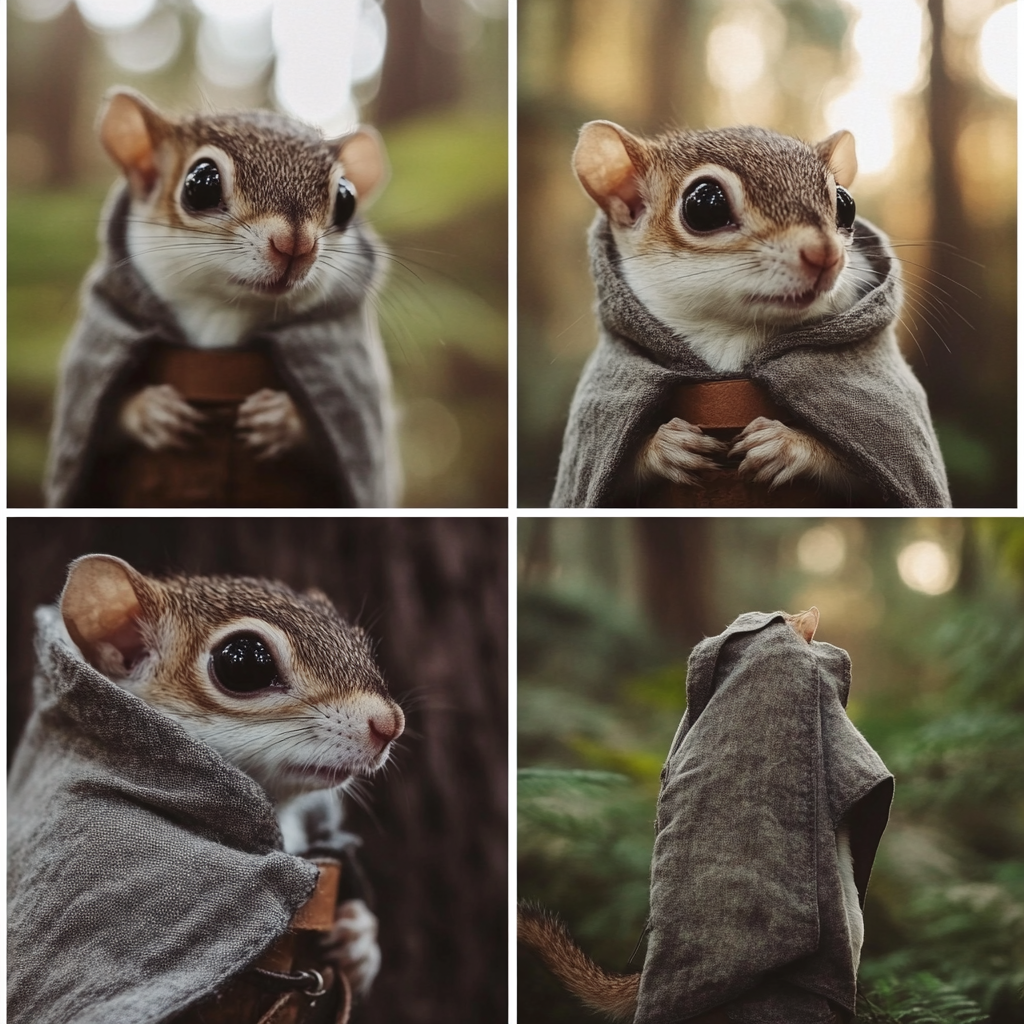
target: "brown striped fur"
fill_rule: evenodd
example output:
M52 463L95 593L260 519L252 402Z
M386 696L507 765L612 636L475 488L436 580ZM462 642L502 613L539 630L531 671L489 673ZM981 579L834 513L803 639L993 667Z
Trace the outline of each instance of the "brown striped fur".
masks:
M569 992L581 1000L586 1006L619 1021L630 1021L635 1014L640 974L616 974L607 972L592 961L574 942L563 923L555 916L527 902L520 902L517 909L517 938L533 949Z
M72 563L60 606L69 635L90 663L109 678L170 717L256 779L277 800L306 790L340 785L353 775L373 773L387 761L393 740L404 730L404 714L388 694L364 631L344 621L324 594L315 590L300 594L279 583L254 578L181 576L153 580L111 555L88 555ZM216 682L211 667L215 645L237 633L255 633L271 651L282 685L249 693L230 693Z

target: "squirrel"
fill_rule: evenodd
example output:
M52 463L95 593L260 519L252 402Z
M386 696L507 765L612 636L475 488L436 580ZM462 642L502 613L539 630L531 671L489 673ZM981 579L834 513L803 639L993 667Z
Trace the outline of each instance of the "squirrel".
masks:
M842 450L844 419L892 419L892 407L907 409L913 402L886 394L888 388L924 394L898 350L893 325L898 309L896 267L883 235L859 219L850 188L858 167L853 134L841 130L814 145L756 126L672 132L644 139L607 120L584 124L573 155L574 174L602 214L592 230L590 246L604 331L629 343L621 358L598 349L585 372L571 412L555 504L593 503L569 496L573 474L593 490L586 467L567 464L567 452L583 445L601 405L612 410L607 430L629 435L618 472L620 490L648 491L667 482L687 488L702 488L732 468L742 481L771 489L800 480L849 499L872 491L871 466L862 467L859 438ZM805 361L857 342L873 354L885 349L887 364L869 371L883 394L876 413L868 403L873 397L855 384L847 388L825 364L821 369L857 408L847 410L819 395L811 399L828 406L819 416L804 408L807 383L759 372L780 353L789 359L787 336ZM747 377L767 392L758 401L769 413L747 412L738 435L716 436L668 408L664 389L674 382L731 380ZM624 389L630 352L653 358L656 367L626 400L646 407L640 422L625 424L611 394ZM859 335L836 337L871 290L885 291L887 301L869 330L862 320L849 325ZM934 440L925 406L907 447ZM800 337L821 327L812 348Z
M554 915L527 901L520 901L517 910L517 936L519 941L532 948L563 985L589 1008L618 1021L631 1021L635 1016L641 976L640 972L619 974L606 971L590 959L577 945L562 922ZM837 826L835 839L843 901L848 927L853 967L856 972L864 937L863 915L854 874L849 821L843 820ZM785 620L797 635L810 645L818 626L821 614L815 606L805 611L786 616ZM726 1018L714 1012L694 1018L700 1024L727 1024Z
M264 110L170 117L133 90L117 88L108 95L99 122L99 141L125 176L112 195L100 232L104 250L86 283L83 314L66 353L62 371L48 488L51 504L83 504L97 451L128 446L138 454L195 451L218 426L218 413L201 405L219 390L240 388L226 426L257 464L256 474L271 477L297 460L334 481L336 494L315 498L252 500L230 493L196 499L131 495L125 504L304 505L393 505L398 500L389 375L371 303L380 278L381 246L359 215L385 183L389 170L382 139L373 128L362 126L334 141L290 117ZM193 358L187 370L162 374L145 365L145 347L155 339L186 353L266 352L270 362L234 381L227 363ZM90 303L93 298L107 304L99 313ZM117 494L100 503L120 504Z
M161 579L146 577L120 558L94 553L73 561L59 602L66 632L87 662L106 677L160 711L258 783L275 804L287 852L300 853L310 841L310 796L331 788L342 794L357 778L382 769L406 725L402 710L388 693L362 630L343 621L326 595L316 589L299 594L281 584L255 578L178 576ZM380 966L376 917L361 899L340 902L333 930L323 938L323 953L361 994L368 990ZM340 800L333 801L337 820L313 824L323 833L340 830Z

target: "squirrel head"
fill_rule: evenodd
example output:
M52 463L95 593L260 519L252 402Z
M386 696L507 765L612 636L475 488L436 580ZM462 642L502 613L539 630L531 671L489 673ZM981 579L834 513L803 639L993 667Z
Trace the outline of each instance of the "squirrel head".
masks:
M250 578L187 576L151 579L113 555L87 555L72 562L59 607L70 637L92 666L183 726L252 776L274 797L340 784L352 776L381 768L404 727L404 713L389 695L364 631L343 621L325 594L315 590L300 594L278 583Z

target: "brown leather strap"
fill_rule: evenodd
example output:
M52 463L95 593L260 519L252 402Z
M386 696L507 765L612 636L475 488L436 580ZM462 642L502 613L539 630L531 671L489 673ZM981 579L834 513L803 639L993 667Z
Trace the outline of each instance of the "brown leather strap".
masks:
M754 419L760 416L792 423L793 414L778 405L763 387L749 380L741 379L676 386L670 398L669 412L696 426L712 429L742 429Z
M263 388L282 389L281 381L270 359L265 353L252 350L221 349L207 350L162 345L154 349L145 372L148 384L171 384L186 400L198 402L239 402Z
M296 913L291 924L292 928L302 930L329 931L333 928L341 874L341 863L336 860L324 858L313 861L320 870L315 889L309 899Z
M345 975L336 975L333 966L325 962L320 948L320 933L329 932L333 927L342 866L335 858L314 859L319 871L313 893L293 917L291 927L268 948L251 968L233 978L214 996L188 1011L180 1018L183 1024L300 1024L304 1021L324 1020L325 1006L332 1006L336 1024L345 1024L349 1016L352 1000L351 988ZM317 984L312 970L321 975L324 993L318 996L310 983Z
M268 948L253 966L258 969L274 972L285 973L292 971L295 959L298 933L313 931L329 932L333 928L335 911L341 876L341 862L327 858L312 860L320 870L313 893L294 915L289 929Z

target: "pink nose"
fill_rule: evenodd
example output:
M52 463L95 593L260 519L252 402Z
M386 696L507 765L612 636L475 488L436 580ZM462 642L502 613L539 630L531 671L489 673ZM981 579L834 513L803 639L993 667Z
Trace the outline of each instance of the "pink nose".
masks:
M399 737L404 730L404 717L399 709L395 709L394 713L383 712L377 713L370 717L368 724L371 739L382 750L391 742Z
M315 237L301 230L294 233L285 231L272 233L269 239L272 249L283 256L292 257L304 256L311 252L315 244Z
M839 262L842 254L842 250L823 242L818 244L802 246L800 252L801 260L808 265L816 270L821 271L829 270Z

